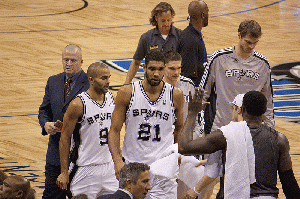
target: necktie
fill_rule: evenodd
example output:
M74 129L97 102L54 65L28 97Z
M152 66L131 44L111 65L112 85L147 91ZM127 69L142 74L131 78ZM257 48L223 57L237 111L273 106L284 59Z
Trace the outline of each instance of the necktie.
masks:
M65 102L70 93L71 89L71 85L70 85L72 81L71 78L69 78L66 83L64 89L64 100Z

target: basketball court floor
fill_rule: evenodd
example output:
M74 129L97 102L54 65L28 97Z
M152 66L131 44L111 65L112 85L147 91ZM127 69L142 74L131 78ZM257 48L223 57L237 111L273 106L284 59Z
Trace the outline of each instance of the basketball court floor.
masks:
M28 178L37 192L37 198L41 198L44 184L44 173L45 157L48 141L48 136L42 136L37 117L38 109L42 101L46 82L49 76L62 72L61 53L64 47L68 44L73 43L81 46L83 53L83 68L86 72L89 65L97 60L105 60L121 70L112 70L111 87L114 95L125 80L127 67L136 49L141 34L152 28L149 24L150 11L161 1L155 0L147 0L143 1L133 0L66 0L62 1L52 0L0 0L0 74L1 78L0 85L0 168L9 174L19 174ZM276 120L276 129L287 136L289 140L294 171L298 183L300 183L300 91L300 0L205 0L209 8L209 25L202 30L207 50L210 54L217 50L238 44L237 28L240 22L246 19L254 19L261 24L263 33L256 50L268 58L272 69L272 79L274 87L274 101ZM174 26L183 29L188 25L187 16L187 8L190 1L169 0L175 11ZM284 198L281 188L279 198Z

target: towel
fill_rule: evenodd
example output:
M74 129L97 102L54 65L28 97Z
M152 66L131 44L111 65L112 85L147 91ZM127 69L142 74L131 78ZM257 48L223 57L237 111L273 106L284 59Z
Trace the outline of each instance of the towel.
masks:
M200 161L193 156L183 156L182 154L181 158L181 162L179 172L179 179L183 181L190 189L192 189L204 175L204 171L205 167L201 165L201 166L196 167L196 166Z
M245 121L239 122L231 122L227 125L220 128L227 142L226 159L225 168L224 191L224 195L225 199L233 199L240 198L238 199L250 198L250 184L255 183L255 158L252 137L250 133L250 130Z
M178 174L178 159L180 156L180 154L178 152L178 144L176 143L168 147L163 153L159 159L154 162L150 165L150 170L151 174L171 179L176 178Z

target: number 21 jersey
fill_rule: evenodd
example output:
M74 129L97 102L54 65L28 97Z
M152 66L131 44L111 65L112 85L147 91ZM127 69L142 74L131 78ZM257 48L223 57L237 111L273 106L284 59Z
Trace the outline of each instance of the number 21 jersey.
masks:
M176 119L174 106L172 98L173 88L170 84L164 82L163 88L157 100L153 102L148 97L144 89L141 81L137 81L132 84L132 89L133 89L129 107L126 114L126 118L125 122L126 126L126 131L123 144L122 154L126 161L133 162L138 162L150 164L159 159L161 154L171 145L174 143L174 123Z

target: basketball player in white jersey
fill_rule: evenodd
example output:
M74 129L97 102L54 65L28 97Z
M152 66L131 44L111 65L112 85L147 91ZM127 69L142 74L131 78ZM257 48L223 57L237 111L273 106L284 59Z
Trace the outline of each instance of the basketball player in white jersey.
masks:
M175 87L179 88L183 92L185 101L184 106L184 122L186 118L188 113L188 101L189 91L193 95L195 91L195 86L192 80L189 78L180 75L181 71L181 63L182 59L180 54L174 51L170 51L164 54L165 58L166 71L163 80L164 81L170 84ZM200 117L201 116L197 117L198 122L196 124L194 132L194 137L201 137L204 132L204 124L203 117L204 116ZM203 110L202 113L203 115Z
M182 59L180 54L174 51L170 51L164 54L165 58L166 71L163 80L168 83L178 88L183 92L185 100L184 109L184 120L185 122L188 112L188 101L189 91L193 95L195 92L195 87L193 81L189 78L180 75L181 71L181 63ZM204 112L202 110L197 116L193 133L193 139L198 139L196 138L201 137L206 134L204 134L204 121L203 116ZM178 193L177 195L178 199L184 198L186 192L190 189L182 180L178 179ZM213 192L214 183L202 190L199 199L209 199ZM204 171L204 166L207 160L201 160L197 166L203 167ZM193 177L201 179L204 173L199 172ZM185 173L181 169L185 167L181 167L179 171ZM183 156L180 157L184 158Z
M183 116L184 96L181 90L163 81L162 81L165 70L164 56L159 50L153 50L146 56L144 68L146 79L123 86L119 91L116 98L116 105L112 117L112 123L108 138L109 146L115 165L116 176L118 176L120 171L124 164L122 157L123 156L126 162L139 162L149 164L149 165L160 158L163 152L170 146L178 141L183 124ZM151 174L151 189L148 193L147 198L176 199L177 189L176 179L159 178ZM124 120L126 125L126 131L123 146L122 154L120 148L120 133Z
M110 69L103 63L97 62L90 65L87 72L90 87L87 91L80 94L71 102L64 116L64 120L59 147L60 147L61 173L57 180L58 186L62 189L66 189L70 179L70 189L73 195L86 194L89 199L93 199L100 195L114 193L118 188L118 182L114 174L114 166L111 155L108 148L108 134L111 123L111 118L114 107L114 101L113 96L109 90ZM70 139L73 135L72 144L72 152L70 156L70 161L75 165L70 173L68 172L70 144Z

